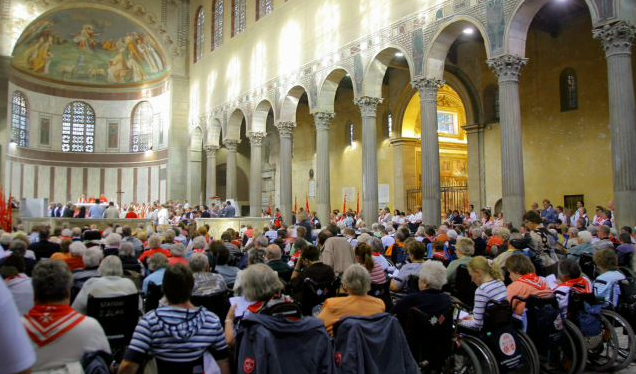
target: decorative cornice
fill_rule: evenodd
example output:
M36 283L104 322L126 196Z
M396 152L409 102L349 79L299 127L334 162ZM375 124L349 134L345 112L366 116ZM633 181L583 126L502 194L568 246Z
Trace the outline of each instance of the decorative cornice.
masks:
M624 21L619 21L611 24L607 24L593 30L593 37L601 42L607 58L614 55L625 54L630 55L636 34L636 26L630 24Z
M331 124L335 116L335 114L330 112L318 112L314 113L314 119L315 125L317 130L329 130Z
M484 131L486 127L485 125L476 123L477 124L469 124L462 126L462 129L468 134L479 133Z
M438 90L445 85L445 81L440 79L433 78L419 77L415 77L411 82L412 86L419 91L420 95L422 101L428 102L432 102L437 103L438 97Z
M520 72L527 63L529 59L514 55L503 55L498 57L492 58L486 61L490 69L498 76L499 82L515 81L516 82L519 80Z
M220 148L220 147L215 145L206 145L205 144L204 149L208 158L217 156L216 155L216 153Z
M291 138L293 134L293 131L296 126L296 123L292 122L279 122L275 125L278 130L279 134L281 138Z
M240 140L234 139L225 139L223 142L224 145L226 149L230 152L236 152L237 150L238 145L240 142Z
M261 146L263 140L266 136L267 135L263 132L250 132L248 135L251 145L256 146Z
M376 116L377 106L383 102L383 98L380 98L365 96L354 99L354 104L360 107L362 117Z

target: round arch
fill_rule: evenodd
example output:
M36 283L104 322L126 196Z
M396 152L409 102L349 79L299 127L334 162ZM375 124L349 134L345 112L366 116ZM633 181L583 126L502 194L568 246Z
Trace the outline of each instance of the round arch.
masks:
M334 113L335 97L337 89L340 83L346 76L350 76L350 73L344 67L336 67L331 71L329 72L322 82L318 96L318 112L329 112ZM353 85L354 97L357 97L356 85Z
M279 121L284 122L296 122L296 113L299 101L303 94L307 94L307 99L310 100L311 99L307 93L308 91L301 85L294 85L288 92L282 103L280 112ZM309 101L309 107L312 108L312 103Z
M425 53L424 66L424 76L428 78L443 79L444 75L445 63L448 52L455 41L464 31L467 28L473 27L477 29L484 41L484 47L486 52L487 58L491 58L490 42L482 24L474 18L466 16L453 17L441 26L433 38L429 48Z
M270 99L262 99L258 104L254 110L253 115L251 132L266 132L266 123L270 110L273 110L273 106L269 100Z
M541 9L544 6L550 2L550 0L523 0L514 10L509 22L506 26L506 30L504 34L504 54L517 55L515 56L525 57L526 42L529 28L535 16ZM593 26L597 24L599 20L598 12L592 0L584 0L591 17Z
M192 130L190 138L190 150L193 151L199 151L199 152L203 150L203 132L201 128L202 127L197 126Z
M242 109L236 108L229 117L226 130L223 138L226 139L240 140L241 128L242 121L247 118L245 114Z
M211 123L208 128L207 131L206 141L206 145L218 146L220 145L221 127L222 129L221 121L217 118L212 118Z
M409 69L409 73L411 80L413 77L413 62L411 56L399 46L392 45L377 53L368 65L365 71L363 83L363 89L362 96L376 97L381 98L382 96L382 84L386 72L392 60L396 57L396 53L401 53L406 60Z

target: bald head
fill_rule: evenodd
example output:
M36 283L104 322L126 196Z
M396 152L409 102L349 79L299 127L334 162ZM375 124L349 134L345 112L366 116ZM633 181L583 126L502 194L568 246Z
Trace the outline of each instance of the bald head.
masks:
M268 261L279 260L280 260L282 256L282 252L280 247L278 245L272 244L266 247L266 256Z

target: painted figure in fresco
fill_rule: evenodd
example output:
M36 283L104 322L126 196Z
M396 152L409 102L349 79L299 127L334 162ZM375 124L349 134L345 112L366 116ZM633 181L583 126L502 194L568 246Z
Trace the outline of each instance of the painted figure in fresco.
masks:
M52 54L49 50L53 40L52 35L47 37L41 37L37 44L33 48L27 51L29 57L28 57L27 61L29 65L30 70L39 73L48 73L49 62Z
M120 49L117 54L110 62L110 66L108 70L108 81L118 83L124 83L127 75L131 71L124 56L124 50Z
M96 34L92 25L87 24L82 27L82 29L79 34L76 35L72 40L77 43L79 48L83 50L87 50L88 49L93 50L96 45L95 37L99 34Z

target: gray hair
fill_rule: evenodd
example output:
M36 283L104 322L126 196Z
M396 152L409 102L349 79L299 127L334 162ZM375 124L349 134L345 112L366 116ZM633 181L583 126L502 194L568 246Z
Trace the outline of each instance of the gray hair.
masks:
M359 296L363 296L367 294L371 288L371 278L369 273L366 268L359 264L351 264L345 271L342 277L342 281L343 285L346 289L351 295Z
M93 268L98 266L103 258L103 251L98 247L90 247L84 252L83 257L83 261L86 268Z
M99 273L103 276L119 276L119 277L123 276L123 266L121 260L118 256L113 255L109 255L102 261L98 269Z
M267 254L267 259L270 260L280 260L282 256L282 252L280 247L276 244L272 244L272 245L267 246L266 250Z
M482 229L479 227L475 227L471 228L470 232L472 236L473 237L475 238L483 236L482 235Z
M591 235L593 234L588 231L580 231L577 236L579 241L579 243L584 244L591 243L593 236Z
M12 251L12 252L16 252L20 254L20 255L24 257L26 253L27 249L27 245L24 241L20 240L11 240L10 244L8 249Z
M76 237L80 237L82 233L82 232L81 228L77 227L73 227L72 230L72 236Z
M120 244L122 239L121 235L116 233L111 233L105 238L105 242L106 246L110 248L119 247Z
M153 272L158 270L158 269L167 267L169 263L168 259L164 254L160 253L156 253L149 259L148 264L148 268Z
M69 297L73 279L72 275L66 263L61 261L43 259L33 269L31 282L33 287L34 295L35 300L40 304L44 304L52 302L59 302Z
M501 238L505 241L508 241L510 237L510 230L506 228L502 227L498 227L500 228L495 228L493 231L493 235L497 235L502 237Z
M441 262L429 260L423 263L419 275L419 279L420 283L426 284L427 288L430 289L441 290L443 286L447 283L447 270Z
M358 236L357 240L359 244L360 243L371 244L372 236L369 234L365 232Z
M173 256L174 257L185 257L187 251L185 247L180 243L177 243L173 244L171 249L171 253Z
M596 251L599 251L605 249L609 249L613 250L615 249L613 243L610 241L606 239L598 241L592 245L594 247Z
M134 256L135 254L134 247L132 243L125 241L120 244L118 252L119 256Z
M71 237L73 234L71 229L65 228L67 229L63 229L60 234L63 237Z
M461 237L463 238L458 239L456 243L456 250L460 253L465 256L472 256L474 253L474 242L471 238Z
M189 265L193 273L202 272L206 272L208 265L209 267L209 262L208 258L205 254L199 253L194 253L189 260Z
M281 291L284 287L279 278L277 273L268 266L264 264L255 264L249 266L242 272L241 279L241 285L243 296L249 301L255 302L262 301L267 301L272 298L275 294Z
M426 232L426 228L423 226L419 226L417 229L416 234L414 235L422 237L425 236Z
M192 248L195 249L203 249L206 247L207 243L206 238L203 236L198 236L194 238L192 242Z
M85 252L86 252L87 248L84 243L83 243L79 241L75 241L70 244L69 249L69 253L74 257L83 257Z
M570 235L570 239L577 237L578 237L579 231L576 227L570 227L568 230L568 234Z
M248 251L248 264L250 265L260 263L265 263L266 257L266 253L265 249L255 248L253 248Z
M262 234L254 239L254 247L264 249L268 246L269 242L268 238Z
M588 226L587 230L592 236L596 236L598 233L598 228L595 226Z
M369 243L374 251L380 253L384 253L384 246L380 238L374 237L373 236L370 242L371 243Z
M157 248L161 247L161 237L155 233L148 238L148 245L150 249Z

